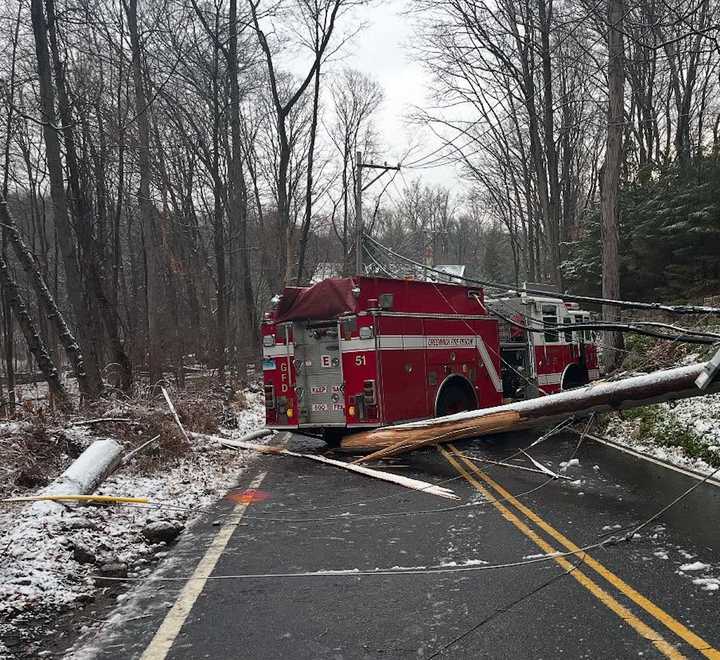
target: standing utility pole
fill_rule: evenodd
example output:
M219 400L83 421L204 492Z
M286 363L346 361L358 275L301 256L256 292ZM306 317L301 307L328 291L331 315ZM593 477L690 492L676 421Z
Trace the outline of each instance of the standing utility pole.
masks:
M355 216L356 222L355 251L355 272L358 276L363 274L363 255L362 251L363 243L364 226L362 212L362 193L371 185L381 177L388 171L400 171L400 165L394 166L388 166L387 163L380 165L376 165L372 163L367 164L362 162L362 153L357 150L356 155L355 198ZM381 172L367 184L363 187L362 180L362 172L363 168L381 170Z
M355 272L358 276L363 274L363 256L362 251L364 227L362 213L362 153L357 150L356 155L355 197L355 218L356 226L355 249Z

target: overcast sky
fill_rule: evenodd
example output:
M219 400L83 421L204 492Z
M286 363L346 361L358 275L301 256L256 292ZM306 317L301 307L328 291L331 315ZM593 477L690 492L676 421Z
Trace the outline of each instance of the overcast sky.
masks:
M347 65L360 70L377 80L382 86L385 98L377 120L377 127L385 148L388 163L396 163L411 144L417 146L408 160L415 160L433 151L439 144L430 132L408 122L407 117L412 111L413 106L427 107L431 104L428 96L430 80L428 75L416 60L409 45L413 38L412 18L401 14L406 4L403 0L386 0L357 9L357 17L367 25L348 47L350 55L344 60ZM440 183L460 193L461 186L454 166L421 170L407 170L404 174L406 180L417 177L428 183ZM398 176L396 180L402 185L402 179Z

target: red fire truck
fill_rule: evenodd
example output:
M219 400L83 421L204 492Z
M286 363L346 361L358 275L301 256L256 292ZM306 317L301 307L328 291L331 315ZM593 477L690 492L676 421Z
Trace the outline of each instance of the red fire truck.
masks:
M597 375L596 351L592 341L581 332L530 332L498 319L487 306L482 288L434 282L359 276L327 279L308 287L288 287L276 298L262 325L263 367L267 427L278 429L299 429L308 434L323 433L328 440L335 440L344 432L502 404L504 398L533 396L586 382ZM534 316L537 306L548 324L552 305L556 324L583 320L586 313L571 309L559 300L519 298L494 300L491 304L515 316Z
M522 294L516 296L492 299L487 301L489 308L499 318L503 387L505 396L513 399L526 398L553 393L581 386L599 378L597 346L592 332L585 329L571 330L573 324L590 322L590 313L580 309L576 303L566 303L549 292L547 296L530 296ZM559 330L558 325L568 329Z

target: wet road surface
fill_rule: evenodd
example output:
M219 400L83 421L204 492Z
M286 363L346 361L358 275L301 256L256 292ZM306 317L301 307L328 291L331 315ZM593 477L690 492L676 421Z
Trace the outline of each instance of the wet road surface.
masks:
M703 484L675 506L645 526L631 542L580 550L636 528L696 482L690 478L586 440L578 447L578 437L553 438L530 450L534 459L553 470L574 457L561 480L549 480L546 475L471 461L473 457L534 467L518 450L534 439L525 433L501 442L469 442L407 455L386 469L453 488L461 501L446 500L300 459L266 456L255 461L241 479L239 494L253 484L253 497L226 499L185 537L157 575L180 579L202 569L212 578L144 583L76 657L171 659L222 658L549 658L720 657L720 532L720 488ZM389 575L352 574L377 569L414 569ZM302 575L320 571L341 571L333 575ZM289 444L301 446L303 441L293 436Z

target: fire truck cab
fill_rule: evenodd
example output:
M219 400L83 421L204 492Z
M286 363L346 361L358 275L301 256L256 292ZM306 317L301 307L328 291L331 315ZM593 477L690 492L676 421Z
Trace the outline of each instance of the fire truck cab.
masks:
M273 309L266 313L262 328L264 389L267 427L277 429L303 429L307 434L322 433L331 441L345 432L498 405L508 398L535 396L588 382L597 375L597 359L593 344L580 332L527 332L507 323L499 322L486 305L482 288L445 283L375 277L329 278L309 287L288 287L273 299ZM521 318L542 316L545 321L570 325L585 315L556 299L517 297L492 301L502 315Z
M503 362L502 375L504 396L509 399L528 398L583 386L599 378L597 347L593 333L587 329L572 330L573 324L589 322L591 313L580 309L577 304L567 302L551 296L531 296L522 294L515 296L487 300L488 307L497 314L500 326L500 343ZM558 330L557 325L567 329Z

